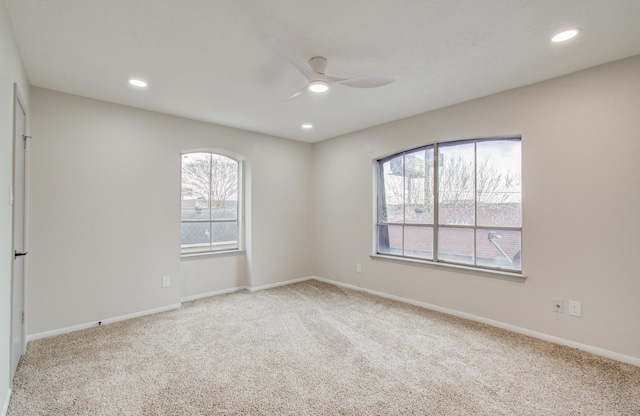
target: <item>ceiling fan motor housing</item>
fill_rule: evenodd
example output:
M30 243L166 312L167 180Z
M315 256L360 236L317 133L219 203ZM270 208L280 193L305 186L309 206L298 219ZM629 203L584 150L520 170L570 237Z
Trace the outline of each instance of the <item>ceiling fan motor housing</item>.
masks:
M315 56L317 57L313 57L308 61L309 65L314 72L320 74L325 74L325 70L327 62L326 58L319 56Z

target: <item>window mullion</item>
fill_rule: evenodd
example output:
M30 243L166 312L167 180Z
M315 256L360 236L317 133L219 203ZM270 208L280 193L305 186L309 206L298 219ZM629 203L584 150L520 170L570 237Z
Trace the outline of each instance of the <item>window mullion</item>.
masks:
M473 193L474 203L474 218L473 231L474 229L473 238L473 249L474 247L473 256L474 259L473 264L477 267L477 235L478 213L478 206L477 171L477 140L474 140L474 159L473 157L474 165L473 169L474 179L474 189Z
M438 262L438 247L439 225L439 157L439 152L438 145L436 142L434 145L434 154L433 158L434 162L434 171L433 178L434 176L433 193L434 213L433 236L433 260Z
M406 215L406 208L407 210L406 203L407 194L406 163L406 153L403 153L402 160L402 221L401 246L403 257L405 254L405 237Z
M209 209L209 250L213 250L213 238L212 207L212 197L213 175L213 154L210 154L209 157L210 161L209 172L209 188L208 186L209 194L208 201Z

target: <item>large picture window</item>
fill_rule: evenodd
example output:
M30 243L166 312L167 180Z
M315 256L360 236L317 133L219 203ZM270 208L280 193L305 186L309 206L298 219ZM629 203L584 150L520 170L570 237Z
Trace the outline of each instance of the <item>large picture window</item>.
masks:
M377 254L476 267L521 272L522 205L521 200L521 138L500 138L496 139L478 139L434 144L410 150L377 160Z
M238 250L240 246L240 212L241 208L240 199L240 162L223 155L207 152L182 154L181 228L181 254L189 254Z

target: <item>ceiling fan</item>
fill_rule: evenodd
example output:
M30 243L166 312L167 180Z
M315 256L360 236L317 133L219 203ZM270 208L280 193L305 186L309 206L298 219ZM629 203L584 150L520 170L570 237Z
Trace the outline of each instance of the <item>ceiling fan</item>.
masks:
M329 76L325 74L327 58L319 56L313 57L306 62L273 38L269 38L271 42L281 55L287 59L299 72L306 77L308 81L308 85L291 95L289 99L297 97L308 91L318 93L327 92L332 84L339 84L355 88L372 88L381 87L392 83L398 79L394 76L361 77L343 78Z

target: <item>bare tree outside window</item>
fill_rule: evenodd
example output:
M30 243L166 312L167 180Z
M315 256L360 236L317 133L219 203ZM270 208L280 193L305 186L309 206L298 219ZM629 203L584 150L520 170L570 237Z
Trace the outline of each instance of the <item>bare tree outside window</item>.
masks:
M498 142L494 141L480 141L476 143L477 164L476 171L477 183L476 187L477 209L477 222L479 226L522 227L521 208L521 144L519 140L503 140Z
M520 142L502 140L497 143L493 141L478 141L475 146L473 142L450 146L440 146L439 191L440 202L439 223L450 225L473 225L477 220L477 224L483 226L521 226Z

